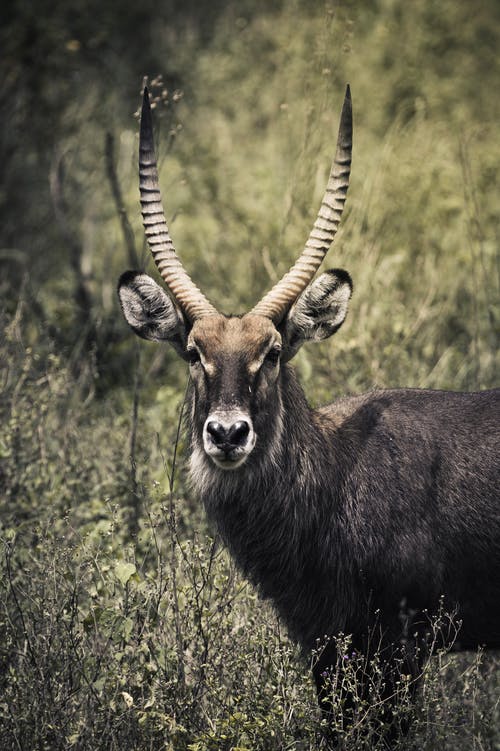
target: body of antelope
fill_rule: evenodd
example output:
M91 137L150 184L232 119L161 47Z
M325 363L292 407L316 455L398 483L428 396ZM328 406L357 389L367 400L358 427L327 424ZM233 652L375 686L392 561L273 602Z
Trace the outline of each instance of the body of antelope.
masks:
M125 317L137 334L150 340L169 341L189 364L191 379L189 426L191 447L190 470L192 482L210 517L244 574L272 601L293 636L307 652L339 632L350 635L354 647L369 654L375 643L387 667L387 695L392 694L396 664L416 676L420 665L414 649L429 630L429 615L443 608L454 614L457 631L455 647L500 647L500 549L499 466L500 390L470 393L407 389L375 391L341 400L318 410L311 409L288 362L304 342L322 340L335 333L345 318L353 286L347 272L333 269L311 281L332 241L339 222L347 190L350 167L352 123L349 89L343 107L336 155L320 211L302 255L282 280L248 313L240 317L220 315L189 278L175 253L161 206L148 98L145 91L141 124L140 169L141 202L146 235L168 294L143 272L125 272L118 289ZM325 676L336 661L334 640L326 643L313 667L321 701L326 702Z

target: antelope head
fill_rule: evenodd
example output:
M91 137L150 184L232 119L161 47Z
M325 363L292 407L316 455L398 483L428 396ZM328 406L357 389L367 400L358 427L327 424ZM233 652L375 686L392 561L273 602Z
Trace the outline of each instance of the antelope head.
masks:
M340 122L336 153L319 213L303 251L293 266L250 312L240 316L227 316L219 313L189 277L174 249L162 207L154 147L151 112L148 93L145 88L141 116L139 162L141 207L145 232L155 263L166 286L166 292L149 275L131 270L121 276L118 289L123 314L131 327L141 337L155 341L168 341L188 363L194 388L193 407L193 429L198 448L221 470L234 470L244 464L263 440L262 415L271 415L279 393L277 382L283 367L305 341L320 341L332 335L344 321L353 286L348 273L342 270L330 270L312 280L332 242L340 222L349 182L352 145L352 116L350 90L347 86Z

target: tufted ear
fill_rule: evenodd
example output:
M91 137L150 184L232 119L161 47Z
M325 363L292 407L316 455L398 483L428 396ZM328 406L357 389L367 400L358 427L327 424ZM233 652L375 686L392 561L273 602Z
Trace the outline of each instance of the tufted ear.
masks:
M150 276L138 271L127 271L120 278L118 285L118 293L123 314L127 322L136 333L143 338L154 341L168 341L184 359L187 359L185 349L187 334L187 326L181 311L177 305L163 289Z
M335 269L323 273L308 286L295 302L285 319L282 328L284 359L288 360L292 358L304 342L311 341L322 341L336 332L345 319L353 287L350 276L345 270Z

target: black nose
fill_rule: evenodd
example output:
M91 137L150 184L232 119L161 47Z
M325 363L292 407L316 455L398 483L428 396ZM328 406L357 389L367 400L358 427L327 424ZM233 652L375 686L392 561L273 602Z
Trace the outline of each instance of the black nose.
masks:
M213 442L220 448L226 451L229 451L245 444L250 430L249 422L241 420L234 423L228 427L224 427L221 423L214 421L210 421L205 428L212 438Z

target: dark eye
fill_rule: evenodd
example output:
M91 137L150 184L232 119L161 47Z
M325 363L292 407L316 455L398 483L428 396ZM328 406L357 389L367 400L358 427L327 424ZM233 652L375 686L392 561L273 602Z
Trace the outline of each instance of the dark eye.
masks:
M270 365L274 366L278 363L281 353L281 347L272 347L267 353L264 361Z
M187 350L187 354L188 360L190 365L194 365L200 361L200 357L199 353L197 349L193 347Z

